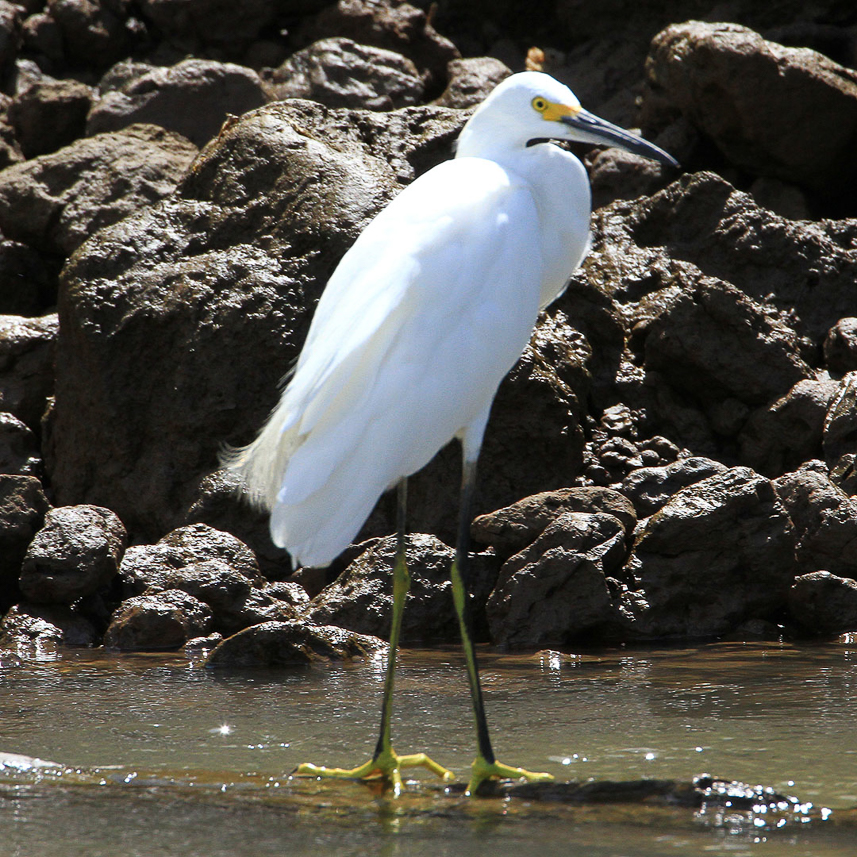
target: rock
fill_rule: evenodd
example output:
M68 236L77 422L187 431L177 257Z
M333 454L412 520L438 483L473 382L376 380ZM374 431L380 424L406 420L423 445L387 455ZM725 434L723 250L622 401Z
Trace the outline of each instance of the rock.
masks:
M803 574L823 570L846 577L857 577L857 501L847 495L831 481L823 462L811 460L795 471L776 478L774 485L794 524L799 573Z
M841 318L828 332L823 345L825 361L829 372L836 376L841 376L857 369L857 317Z
M211 629L228 636L248 626L271 620L285 621L296 618L300 610L290 597L281 599L262 577L252 551L235 537L201 523L176 529L155 545L142 545L129 548L121 565L120 574L125 595L152 594L169 590L181 590L206 604L212 612Z
M445 90L434 102L437 106L459 109L473 108L480 104L500 82L513 73L501 60L490 57L472 57L451 60L447 67L449 81Z
M224 640L209 655L205 665L212 667L284 667L305 666L319 661L340 660L369 656L384 651L387 647L382 640L331 626L308 625L301 622L266 622L246 629Z
M604 206L618 199L634 199L652 194L662 189L667 183L667 176L671 176L674 170L651 160L615 147L597 151L586 159L591 183L593 208Z
M822 445L825 460L830 468L834 468L843 456L857 454L857 371L844 375L831 399L823 425Z
M7 607L16 600L18 579L26 550L38 530L42 527L49 505L40 481L32 476L0 474L0 609Z
M425 77L428 98L442 91L446 83L447 63L460 57L458 50L449 40L438 34L429 22L425 12L408 3L397 0L379 0L370 4L357 0L340 0L334 5L328 6L300 29L298 37L305 44L334 36L347 38L363 45L369 45L402 54L410 59Z
M765 40L757 33L740 25L692 21L667 27L653 39L646 65L650 102L643 118L647 125L658 111L679 111L711 138L730 162L754 174L774 177L829 196L837 196L853 186L857 173L851 154L857 144L857 71L843 67L810 49L788 48Z
M306 620L319 625L333 625L363 634L388 638L391 624L393 599L392 571L396 548L396 537L390 537L375 543L348 566L342 574L311 601L304 615ZM408 537L407 560L411 583L402 625L402 641L407 644L418 642L457 642L460 638L459 626L452 599L451 581L449 577L454 551L431 535L414 534ZM484 560L474 557L471 566L470 592L475 634L484 638L484 604L493 586L496 573Z
M565 512L554 519L532 544L505 562L487 605L487 612L493 643L513 648L523 648L565 644L607 621L611 615L611 600L605 578L621 568L626 554L625 531L619 519L610 514L599 513Z
M24 160L24 156L8 114L14 100L8 95L0 92L0 170L10 165Z
M26 655L28 649L34 649L38 652L53 652L58 644L89 647L98 644L98 636L92 624L85 618L66 607L51 605L18 604L8 611L0 624L0 647L11 648Z
M189 639L207 635L211 625L211 611L204 603L180 590L167 590L153 595L136 596L123 602L115 612L104 638L104 647L128 651L167 650L181 648Z
M69 145L85 134L87 117L94 98L94 89L73 79L56 80L48 78L32 84L14 98L8 114L24 155L27 159L53 152L62 147Z
M790 389L788 393L769 406L758 409L746 423L740 434L741 460L764 475L773 478L794 469L807 460L821 456L823 429L829 406L838 390L836 382L825 380L802 380Z
M151 20L167 39L183 44L214 45L226 49L253 40L262 29L272 23L278 10L277 5L264 0L245 0L239 3L224 3L219 0L141 0L141 10L147 19Z
M48 466L59 502L75 502L81 497L116 510L137 540L152 540L184 521L198 497L200 482L216 468L222 442L248 443L277 401L279 381L301 346L315 301L338 260L366 222L398 190L397 176L410 179L446 152L462 120L458 113L437 108L409 108L390 114L328 110L311 102L297 100L268 105L233 125L201 155L174 196L97 234L65 268L57 371L56 418ZM570 446L566 438L552 437L551 444L564 451ZM112 416L118 412L129 416L119 424ZM449 503L432 496L435 509ZM540 430L547 442L552 427ZM561 416L570 425L567 404ZM102 295L109 282L110 301Z
M40 478L43 470L43 466L38 441L35 435L26 425L11 414L6 412L0 412L0 473L14 474L34 476Z
M45 411L47 400L53 393L55 347L58 328L56 313L38 318L24 318L17 316L0 315L0 408L13 414L33 431L39 430L41 418Z
M622 484L622 493L632 501L635 509L641 518L647 517L661 508L680 490L709 477L727 471L726 466L714 460L699 456L686 457L664 466L639 468L626 476Z
M627 537L633 533L637 520L632 503L614 489L599 487L577 487L545 492L525 498L510 506L478 517L473 522L470 529L472 538L478 543L490 545L501 559L505 559L522 551L534 542L546 528L562 515L569 512L609 514L619 520Z
M56 23L60 31L66 56L71 62L87 67L102 68L115 62L131 50L135 42L135 24L128 14L129 4L124 0L117 2L110 0L48 0L47 11Z
M241 115L262 105L268 100L261 80L255 72L242 66L201 59L188 59L170 67L133 65L134 74L124 78L119 88L106 90L92 108L87 123L87 134L117 131L137 123L158 125L186 138L200 147L216 136L230 115Z
M22 9L19 5L4 1L0 3L0 80L5 80L10 71L13 67L21 44Z
M778 179L763 176L754 180L750 188L750 192L757 203L761 206L784 218L795 220L811 220L810 207L806 195L800 188Z
M797 569L794 556L795 532L786 510L771 482L743 466L713 475L678 492L661 509L641 524L625 574L633 574L635 591L624 593L618 606L625 634L648 638L712 636L725 633L748 619L764 618L783 608Z
M2 313L0 320L6 315L23 316L37 316L56 304L57 277L60 265L24 244L14 241L0 239L0 309Z
M789 592L788 604L791 617L806 631L815 635L832 637L847 632L857 630L857 581L832 574L826 571L819 571L799 576Z
M52 16L46 13L37 13L28 16L24 21L22 27L22 38L23 46L29 54L41 55L54 65L60 66L64 63L65 54L61 30Z
M63 149L8 168L0 174L0 227L6 235L40 250L62 256L69 255L96 231L169 194L196 154L196 148L183 138L152 125L136 125L118 132L82 139Z
M127 534L119 518L109 510L93 506L82 505L54 508L47 513L43 527L35 536L24 557L19 583L21 591L28 600L36 603L63 604L69 605L109 584L116 574L126 545Z
M292 55L278 68L272 72L268 80L271 93L278 100L289 98L307 98L332 107L363 108L373 110L389 110L419 103L423 100L423 82L414 64L400 54L379 48L358 44L346 38L331 38L321 40Z

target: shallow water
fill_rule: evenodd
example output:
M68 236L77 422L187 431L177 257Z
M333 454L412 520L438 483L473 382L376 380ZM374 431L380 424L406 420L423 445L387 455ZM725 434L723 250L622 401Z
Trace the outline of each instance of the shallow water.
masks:
M470 800L447 794L422 772L398 801L358 783L289 779L287 774L301 761L351 766L365 760L375 743L384 660L301 670L212 671L169 656L117 656L87 651L67 652L58 660L20 662L7 655L0 658L0 750L57 762L61 767L0 767L1 855L265 855L272 854L511 855L523 852L600 855L769 855L851 857L857 852L857 827L847 809L857 804L857 641L826 645L721 644L679 649L613 649L576 655L481 655L488 713L499 759L569 779L632 780L648 777L687 780L702 772L768 785L814 805L815 821L767 818L758 814L624 805L561 806L497 798ZM452 650L404 652L397 688L394 742L401 753L424 750L465 779L473 753L472 722L460 654ZM833 809L825 822L817 819L821 807Z

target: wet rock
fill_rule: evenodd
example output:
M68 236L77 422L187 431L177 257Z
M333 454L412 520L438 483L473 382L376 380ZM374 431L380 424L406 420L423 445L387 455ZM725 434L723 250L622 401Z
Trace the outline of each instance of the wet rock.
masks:
M782 608L797 570L794 555L795 534L788 515L771 482L747 468L737 467L703 480L679 491L657 512L641 524L625 574L633 573L635 590L624 594L618 606L626 632L644 637L701 637L721 634L751 618L763 618Z
M537 494L523 499L506 508L477 517L471 525L471 536L477 543L490 545L500 558L505 559L531 545L550 524L565 513L572 512L609 514L617 519L623 527L626 537L632 534L637 522L636 514L630 501L616 490L602 487L575 487Z
M188 59L170 67L159 67L134 64L129 75L122 77L119 88L106 90L92 108L87 123L87 134L116 131L137 123L154 124L183 136L200 147L217 135L229 115L240 115L264 104L268 100L261 80L255 72L242 66L200 59Z
M389 637L393 600L392 571L396 548L395 536L378 541L362 554L331 584L312 600L304 615L306 620L319 625L334 625L359 633L385 638ZM435 643L460 640L457 616L453 606L451 585L449 577L454 551L431 535L414 534L408 537L407 560L411 583L402 625L402 640L406 643ZM484 605L494 583L497 568L477 556L472 559L470 590L475 632L480 638L484 636Z
M85 497L115 510L138 539L155 538L183 521L197 499L200 482L215 469L221 443L248 443L277 401L279 382L304 339L313 306L336 263L370 217L396 193L398 175L409 178L439 157L460 126L459 115L439 108L406 108L393 114L332 111L311 102L297 100L268 105L237 122L200 156L174 196L97 234L65 269L57 372L56 419L49 468L60 503ZM103 283L110 283L110 301L103 299ZM110 415L129 415L120 424Z
M309 604L310 600L310 596L301 584L293 581L276 581L268 583L265 589L266 594L291 605L297 610L302 612Z
M487 606L487 613L493 643L515 648L521 648L564 644L608 620L611 614L611 600L605 578L618 572L626 556L625 531L619 519L609 514L591 514L579 512L565 512L554 519L533 543L504 563Z
M126 544L127 534L119 518L109 510L93 506L82 505L54 508L47 513L43 527L35 536L24 557L19 583L21 591L28 600L36 603L71 604L80 598L94 593L115 578Z
M348 38L360 44L373 46L402 54L410 59L425 77L429 98L434 90L439 94L445 85L447 65L452 60L458 59L460 55L456 47L449 40L438 34L429 22L425 12L408 3L395 0L380 0L371 4L356 0L340 0L335 5L329 5L299 31L299 38L306 43L333 36Z
M26 475L38 477L42 475L43 466L37 438L33 432L22 422L13 415L6 412L0 412L0 473Z
M98 644L99 638L94 626L85 618L67 607L52 605L22 603L12 607L6 614L0 624L0 647L11 648L24 652L31 647L42 650L55 648L57 644L72 646L90 647Z
M196 148L185 139L151 125L136 125L118 132L82 139L56 152L10 167L0 175L0 227L7 236L41 250L62 256L70 254L98 229L113 223L169 194L196 154Z
M699 456L686 457L664 466L639 468L626 476L622 484L622 493L632 501L635 509L641 518L648 517L666 504L672 496L682 489L709 477L727 471L726 466L714 460Z
M188 640L184 647L184 652L187 657L193 659L205 659L216 646L224 640L223 635L217 632L215 632L203 637L196 637Z
M167 590L156 594L137 596L124 601L114 613L104 638L105 647L129 651L162 650L177 649L193 638L207 635L211 627L211 611L206 604L180 590Z
M225 48L250 41L256 37L261 30L272 22L277 11L277 6L265 0L245 0L239 3L224 3L219 0L141 0L141 10L147 19L151 20L167 39L183 44L200 45L214 45Z
M59 270L59 264L20 242L0 239L0 309L3 315L37 316L56 304L56 283Z
M18 578L27 548L38 530L42 527L49 505L40 481L32 476L0 474L0 608L7 606L16 599Z
M346 38L322 39L290 57L268 77L270 91L276 99L307 98L329 106L385 110L416 104L423 100L423 82L414 64L402 55L379 48L358 44Z
M266 622L246 629L226 639L213 650L206 661L208 667L286 667L303 666L322 661L350 659L354 657L367 657L384 651L387 647L382 640L329 625L313 625L300 622Z
M26 318L0 315L0 408L13 414L33 430L37 430L48 399L53 394L54 362L55 348L58 326L56 313L39 318Z
M465 109L475 107L482 102L499 83L512 74L511 69L498 59L491 57L472 57L449 61L447 69L449 81L443 94L433 102L439 106L458 109Z
M825 338L823 346L825 359L829 372L834 375L840 376L857 369L857 318L850 317L841 319L832 327Z
M800 573L810 573L821 570L848 577L857 577L857 501L846 494L830 480L826 468L821 461L807 462L797 470L777 478L774 483L794 525L797 555Z
M790 590L788 601L789 611L794 621L806 631L812 634L823 636L836 636L842 633L857 630L857 583L854 579L837 576L826 571L819 571L799 576Z
M765 408L758 409L747 422L740 435L742 461L771 479L797 467L806 460L817 458L821 455L823 430L829 406L838 390L838 383L827 380L805 380L799 382L784 396Z
M102 68L115 62L132 49L135 42L135 22L129 18L129 5L126 0L48 0L47 11L56 23L60 31L66 55L72 62L87 67Z
M95 96L93 88L72 79L56 80L48 78L34 83L16 96L9 109L9 117L25 157L31 158L53 152L60 148L71 144L85 133L87 116Z
M729 161L751 172L781 179L827 195L837 195L856 180L855 166L851 154L857 140L857 73L811 50L790 48L766 41L757 33L740 25L691 21L667 27L653 40L645 69L650 82L649 114L666 109L680 111L713 140ZM795 123L794 112L798 105L802 115Z

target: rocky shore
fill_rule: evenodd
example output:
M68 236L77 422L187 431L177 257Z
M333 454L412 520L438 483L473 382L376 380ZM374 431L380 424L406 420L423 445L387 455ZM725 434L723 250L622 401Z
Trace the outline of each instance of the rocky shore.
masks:
M849 3L671 1L650 10L627 0L537 2L411 5L395 0L260 0L231 4L200 0L0 0L0 646L26 659L65 645L212 651L209 662L290 664L370 652L383 645L391 606L394 500L382 498L356 543L328 569L293 569L267 536L267 521L240 501L216 463L219 449L249 441L277 400L280 380L297 354L326 279L363 226L412 179L448 156L471 108L512 71L540 67L569 84L589 110L644 133L683 163L680 174L619 150L580 150L594 185L593 249L562 297L549 307L495 402L480 465L472 600L480 640L519 649L658 640L828 638L857 629L857 11ZM456 641L447 575L457 507L458 453L449 447L411 481L409 561L414 580L403 630L405 644Z

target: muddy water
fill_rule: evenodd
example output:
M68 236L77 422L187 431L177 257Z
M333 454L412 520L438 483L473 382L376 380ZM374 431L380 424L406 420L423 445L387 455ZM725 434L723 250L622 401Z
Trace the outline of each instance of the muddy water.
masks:
M449 855L765 855L852 857L857 853L857 826L847 808L857 806L857 640L822 646L722 644L680 649L617 649L568 655L481 656L488 710L498 755L504 761L551 772L561 779L632 780L646 777L688 779L701 772L773 786L814 806L806 819L724 811L623 805L561 806L503 799L468 800L446 793L421 774L398 801L355 783L289 779L287 773L300 761L352 766L364 760L375 742L383 661L292 671L211 671L170 656L119 656L77 651L44 662L0 656L0 750L57 763L43 766L10 758L0 770L0 854L5 855L294 855L326 854ZM424 750L464 778L473 753L471 717L459 654L452 650L405 652L396 697L395 743L400 752Z

